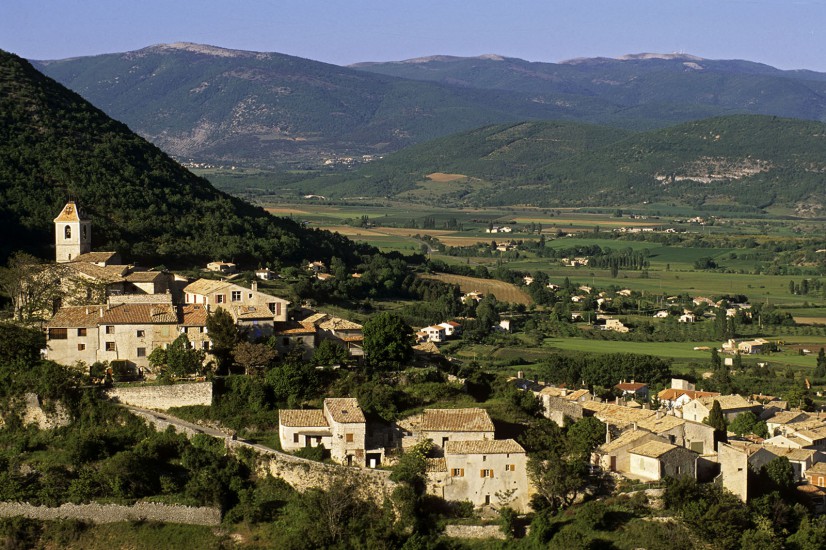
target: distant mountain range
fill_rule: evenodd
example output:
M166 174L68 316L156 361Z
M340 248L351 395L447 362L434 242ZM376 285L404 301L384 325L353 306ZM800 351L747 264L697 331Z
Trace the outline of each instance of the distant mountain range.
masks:
M570 122L532 122L489 126L414 146L352 172L327 175L301 182L294 188L303 193L322 194L329 197L390 196L429 203L477 206L529 205L540 206L619 206L666 200L699 206L764 208L776 204L794 208L800 216L822 215L826 204L826 123L757 115L734 115L684 123L662 129L637 132Z
M306 229L290 219L272 217L261 209L214 189L208 181L192 174L151 144L74 93L34 69L26 60L0 50L0 235L0 265L12 251L23 250L53 259L54 219L68 199L76 199L93 221L92 244L95 249L119 250L129 261L142 261L146 265L189 266L212 260L232 260L251 266L273 261L296 261L336 256L349 260L367 249L340 236L323 231Z
M784 71L748 61L717 61L682 55L641 54L617 59L581 59L558 63L538 63L492 55L469 58L441 56L389 63L362 63L346 68L275 53L248 52L186 43L151 46L138 51L51 61L35 61L34 65L179 159L267 167L289 165L319 166L327 158L384 154L435 138L491 124L533 120L569 120L640 130L654 129L686 121L737 113L764 114L826 122L826 74L809 71Z

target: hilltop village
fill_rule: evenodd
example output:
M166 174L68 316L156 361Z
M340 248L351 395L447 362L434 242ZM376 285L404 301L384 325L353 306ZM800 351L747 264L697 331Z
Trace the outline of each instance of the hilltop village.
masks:
M722 339L710 352L710 369L699 381L716 381L717 391L698 389L694 380L669 375L667 364L653 358L611 357L612 364L557 368L549 381L517 369L496 380L478 370L460 367L441 350L479 330L506 338L526 328L524 310L497 310L483 291L453 292L454 308L469 307L475 316L457 315L414 329L385 314L374 314L363 324L264 292L259 287L282 277L266 266L241 279L234 263L216 260L203 268L200 277L122 263L118 252L91 251L93 225L76 202L70 200L54 220L55 256L47 283L58 289L59 299L42 304L43 357L82 374L136 414L186 432L184 415L231 448L246 446L270 458L267 467L300 491L315 478L287 473L298 464L327 463L321 478L362 471L366 475L405 471L417 459L422 494L453 506L466 505L482 518L501 517L528 517L544 508L564 507L624 487L635 487L654 503L663 498L663 487L677 481L715 487L746 503L779 489L817 514L826 510L826 416L801 393L796 401L759 393L743 395L725 391L729 375L743 370L743 357L776 353L784 344L778 340L734 338L734 323L753 318L755 308L744 298L665 297L649 317L678 324L713 323ZM209 415L193 418L186 407L215 408L235 391L223 382L220 393L212 387L222 378L256 380L285 375L292 368L296 372L272 384L293 384L280 400L293 406L275 408L272 426L255 428L273 434L269 448L247 441L248 427L236 420L232 429ZM551 312L562 322L589 326L591 331L630 336L641 330L608 313L636 294L629 289L600 290L588 285L554 284L539 274L522 276L520 285L529 291L566 292L568 303L558 302ZM411 385L414 376L422 379L417 390L444 394L494 395L508 403L510 423L492 417L485 397L457 400L449 408L427 405L446 401L429 397L402 415L383 384ZM42 394L27 394L30 421L46 428L66 423L48 411ZM322 284L336 278L360 279L362 273L335 272L323 261L309 261L300 268ZM307 387L321 379L358 380L370 387L329 388L324 396ZM376 369L383 356L386 382L371 385L358 374ZM392 483L382 476L371 482Z

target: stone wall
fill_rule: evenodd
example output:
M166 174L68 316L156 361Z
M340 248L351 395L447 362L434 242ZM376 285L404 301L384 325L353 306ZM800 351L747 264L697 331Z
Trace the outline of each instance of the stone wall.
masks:
M218 508L204 507L193 507L142 502L129 506L110 504L64 504L58 507L35 506L27 503L7 502L0 502L0 517L14 517L19 516L40 520L56 520L71 519L100 524L130 521L152 521L210 526L221 525L221 513Z
M583 410L580 404L563 398L547 395L541 395L545 417L557 423L560 427L564 427L564 418L567 417L575 421L583 418Z
M298 457L263 446L234 438L231 434L211 426L193 424L171 416L150 411L135 410L130 408L130 412L144 418L158 431L164 431L170 426L188 437L198 434L203 434L222 439L230 452L237 452L241 449L249 449L257 455L259 472L281 478L298 491L302 492L312 488L328 488L334 484L351 481L355 482L361 497L374 501L381 505L397 485L389 479L390 472L385 470L368 469L323 463Z
M212 382L198 382L196 383L183 383L171 385L131 386L116 387L106 391L109 397L123 404L150 409L165 410L174 407L197 405L212 405Z
M37 425L39 429L44 430L67 426L72 422L68 411L61 401L51 402L53 411L47 412L44 410L39 396L33 393L27 393L25 396L25 408L23 409L22 420L24 425L29 425L33 424Z
M466 539L496 539L503 540L506 538L499 526L495 525L477 526L479 525L446 525L444 533L446 537Z

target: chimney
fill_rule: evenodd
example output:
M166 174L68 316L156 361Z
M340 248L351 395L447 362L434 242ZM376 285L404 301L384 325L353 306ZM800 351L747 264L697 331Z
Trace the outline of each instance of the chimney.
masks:
M618 397L615 398L615 403L616 405L620 405L620 398Z
M611 436L610 427L608 423L606 423L606 438L605 436L606 443L610 443L611 441Z
M659 410L657 410L656 413L656 418L657 420L661 419L662 415L661 411Z
M85 311L87 316L89 315L90 311L89 312L89 307L86 307Z
M102 306L99 309L99 316L102 318L104 314L104 310Z
M258 285L257 280L255 280L251 282L251 289L253 292L257 292L258 288Z

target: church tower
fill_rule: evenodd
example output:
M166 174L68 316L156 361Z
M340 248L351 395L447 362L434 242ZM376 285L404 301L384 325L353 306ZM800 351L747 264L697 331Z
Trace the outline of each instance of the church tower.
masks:
M63 263L75 260L79 255L91 252L91 222L83 217L83 215L78 209L75 201L68 201L59 215L54 219L55 227L56 262Z

